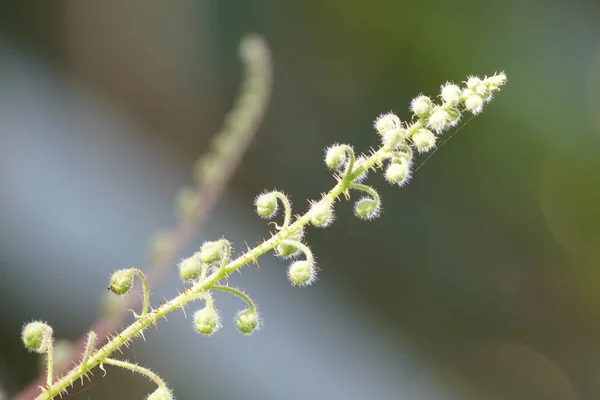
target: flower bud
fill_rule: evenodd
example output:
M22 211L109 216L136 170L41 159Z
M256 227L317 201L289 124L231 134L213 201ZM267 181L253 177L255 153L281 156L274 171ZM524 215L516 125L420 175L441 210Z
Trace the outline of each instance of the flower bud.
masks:
M288 277L291 283L296 286L303 286L310 285L316 278L316 273L315 268L313 264L306 260L302 260L300 261L296 261L289 266L288 273Z
M491 90L498 90L499 86L501 86L505 84L507 79L505 74L502 72L485 79L483 82L489 86Z
M129 269L124 269L116 271L111 277L109 284L109 289L114 293L119 295L123 295L127 293L131 290L133 284L133 280L135 275L135 269L131 268Z
M440 133L447 127L450 117L448 112L440 108L439 108L433 112L429 118L427 126L438 133Z
M374 125L377 131L380 135L384 135L388 130L396 129L401 127L401 122L399 118L393 113L389 112L389 113L382 114L375 120Z
M243 333L248 335L252 333L256 330L259 324L259 318L255 309L247 309L242 311L237 315L236 322L237 327L239 331Z
M205 242L202 246L199 253L199 257L202 262L206 264L210 264L218 262L222 260L225 254L224 250L224 246L222 241L212 241L208 242Z
M179 270L180 278L184 281L190 281L198 279L200 277L202 270L202 263L200 260L200 253L195 253L194 255L188 258L181 261L179 265Z
M52 339L53 329L47 324L40 321L33 321L24 326L22 333L22 341L24 345L29 351L41 354L47 352L52 343Z
M411 101L411 105L410 108L412 112L420 118L424 118L428 116L431 112L433 105L432 100L428 97L423 95L419 95Z
M335 145L327 148L326 153L325 162L327 166L331 169L340 169L346 161L346 151L344 147L339 145Z
M413 143L415 148L421 153L426 152L435 147L436 141L436 136L429 130L425 128L420 128L410 137Z
M441 96L444 102L454 105L458 104L461 98L462 92L460 88L456 84L447 83L441 87Z
M380 215L380 202L373 198L369 197L364 197L356 202L354 208L354 212L357 217L364 220L370 220L376 218Z
M159 387L146 398L146 400L174 400L174 397L170 390L164 387Z
M206 335L210 335L217 331L220 327L220 319L218 314L216 310L212 307L207 306L202 309L197 311L194 315L194 326L197 332Z
M408 162L402 162L400 163L393 163L388 166L385 173L385 177L388 182L392 184L398 184L402 186L407 183L410 178L410 170Z
M275 251L277 256L282 258L286 258L294 256L300 252L299 248L290 243L282 243L276 247ZM287 238L287 241L299 242L303 238L304 231L301 227Z
M258 196L255 201L256 211L259 216L263 218L272 218L277 212L278 205L277 204L277 198L275 194L271 192L263 193Z
M334 218L334 211L332 205L332 201L329 199L324 199L324 200L314 203L311 208L310 213L310 220L312 224L316 227L327 227L333 222Z
M407 133L406 129L400 128L395 129L391 129L385 132L382 136L382 143L386 146L391 148L395 148L403 144Z
M481 79L475 76L469 76L467 81L466 83L468 88L472 90L474 90L482 83Z
M465 100L464 104L466 109L470 111L474 114L478 114L482 111L483 105L483 98L478 95L472 95L468 97Z

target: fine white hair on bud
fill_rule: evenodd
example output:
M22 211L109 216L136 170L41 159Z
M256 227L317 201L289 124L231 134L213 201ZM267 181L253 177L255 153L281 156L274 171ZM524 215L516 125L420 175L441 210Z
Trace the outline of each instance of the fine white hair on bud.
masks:
M371 197L365 196L360 199L355 203L354 208L354 214L359 218L365 220L371 220L377 218L381 213L381 202Z
M261 217L267 219L274 217L276 215L278 207L277 198L276 194L272 192L266 192L258 195L255 200L256 210L257 214Z
M389 112L380 115L374 122L374 126L377 131L380 135L384 135L387 131L395 129L401 127L401 122L398 116L391 112Z
M179 270L180 278L184 281L192 281L197 279L201 276L203 264L200 260L200 253L198 252L192 256L186 259L182 260L179 264Z
M297 242L299 245L304 233L303 228L299 228L288 237L286 241L278 245L275 249L275 253L278 257L285 258L290 258L295 256L301 253L299 246L295 245L294 242Z
M442 85L441 90L441 96L444 102L454 105L458 104L460 102L462 93L461 89L456 85L452 83L448 82L446 84Z
M256 331L259 327L260 319L256 309L249 308L239 312L236 318L236 325L239 331L244 334L249 335Z
M481 79L475 76L469 76L466 83L467 87L468 88L472 90L476 90L477 87L482 83Z
M332 145L326 149L325 163L329 169L340 169L345 163L347 158L346 154L346 150L344 146L340 145Z
M288 270L288 278L294 286L306 286L312 284L316 279L316 268L313 263L307 260L299 260L301 261L296 261L291 264Z
M410 164L407 162L399 162L397 163L392 163L386 168L385 175L386 180L391 184L398 184L399 186L403 186L409 182L410 178Z
M109 284L109 289L114 293L119 295L123 295L129 292L133 285L133 281L136 271L132 268L124 269L114 272L110 279Z
M24 325L22 332L22 341L25 347L28 351L40 354L47 352L52 344L53 338L52 339L53 332L52 328L47 323L39 321L34 321Z
M382 135L382 141L383 145L392 148L396 148L404 144L407 133L407 130L403 128L393 129L389 130Z
M478 95L474 94L466 98L464 104L466 109L473 113L475 115L479 114L482 111L484 102L482 97Z
M423 95L419 95L411 101L410 110L416 115L420 118L426 118L431 112L433 107L433 103L429 97Z
M313 203L310 210L310 220L312 224L316 227L321 227L323 228L329 226L333 221L335 216L334 215L333 203L328 197L318 202Z
M437 137L429 130L425 128L419 128L411 137L414 147L421 153L427 152L435 147Z
M175 398L172 393L168 388L164 387L160 387L146 397L146 400L175 400Z
M428 119L427 126L433 130L438 133L442 133L448 126L451 118L449 112L441 108L436 108Z
M206 264L211 264L219 262L224 258L226 253L225 248L226 241L222 240L217 241L210 241L206 242L202 245L199 254L200 261Z
M197 332L204 335L210 335L214 333L221 327L219 313L211 306L205 306L204 308L195 312L194 317L194 327Z

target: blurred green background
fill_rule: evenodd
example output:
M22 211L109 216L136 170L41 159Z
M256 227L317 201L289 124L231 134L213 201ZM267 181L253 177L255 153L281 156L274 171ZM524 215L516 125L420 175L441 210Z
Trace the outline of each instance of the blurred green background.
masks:
M252 198L266 187L287 191L299 212L334 183L322 162L323 148L334 142L350 143L364 152L378 140L370 124L379 113L391 110L409 119L408 104L419 92L435 96L443 82L505 70L509 82L478 118L471 120L421 167L407 188L390 187L375 173L367 181L378 188L384 203L383 217L368 223L355 220L349 203L340 204L337 221L327 230L310 230L307 237L321 268L318 283L300 291L285 283L284 262L267 257L259 270L250 267L234 280L258 301L265 321L264 330L250 339L235 333L232 322L211 339L195 337L182 314L146 335L149 343L137 342L128 356L162 374L180 399L353 399L597 399L600 395L600 4L590 1L437 1L247 0L229 1L66 1L58 2L4 1L0 6L0 306L0 385L9 398L37 375L37 359L21 348L19 336L22 323L33 318L49 320L59 338L77 339L94 320L111 271L130 265L144 265L146 241L153 233L174 223L172 204L177 188L192 180L192 167L233 102L239 83L238 41L248 31L263 34L272 49L275 70L273 98L262 126L217 209L189 250L223 233L241 248L268 235L268 226L253 215ZM145 380L112 369L107 377L73 389L68 399L138 399L153 390ZM154 292L156 302L181 288L174 271ZM224 320L230 321L240 304L223 306Z

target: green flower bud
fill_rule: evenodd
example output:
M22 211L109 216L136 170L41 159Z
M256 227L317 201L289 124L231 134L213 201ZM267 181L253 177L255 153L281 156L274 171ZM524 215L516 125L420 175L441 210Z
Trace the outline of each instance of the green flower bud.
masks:
M146 400L174 400L174 397L170 390L164 387L159 387L153 392L149 395L147 396Z
M395 129L391 129L385 132L382 136L382 143L386 146L391 148L395 148L399 146L404 143L404 140L406 136L407 131L403 128L399 128Z
M197 311L194 316L194 326L196 331L204 335L210 335L217 331L220 327L220 318L217 312L214 308L206 306L202 309Z
M426 152L435 147L436 141L436 136L429 130L425 128L420 128L410 137L413 143L415 148L421 153Z
M412 100L410 108L412 112L420 118L426 118L431 112L433 105L432 101L428 96L420 95Z
M221 261L225 254L224 246L222 241L213 241L209 242L205 242L202 246L199 253L200 259L203 263L208 264L215 263Z
M111 276L109 284L109 289L114 293L119 295L123 295L127 293L131 290L133 284L133 280L135 275L135 269L129 268L131 269L123 269L117 271Z
M200 277L202 270L202 263L200 260L200 253L195 253L194 255L180 262L179 267L179 272L180 278L184 281L192 281L197 279Z
M259 318L255 309L247 309L242 311L237 315L236 322L237 327L239 331L243 333L248 335L254 332L257 328L259 324Z
M331 199L326 199L319 202L314 203L311 208L310 213L310 220L312 224L316 227L327 227L333 222L334 218L334 212Z
M441 87L441 96L444 102L454 105L458 104L460 101L462 93L461 89L456 85L448 82Z
M407 183L410 178L410 170L409 165L406 161L401 163L393 163L388 166L385 172L385 177L388 182L392 184L398 184L402 186Z
M53 330L47 323L39 321L33 321L24 326L22 333L22 341L24 345L29 351L41 354L47 352L52 343L52 338Z
M346 161L346 151L344 146L334 145L326 149L326 153L325 162L327 166L331 169L339 169L343 166Z
M291 264L288 270L288 277L291 283L296 286L303 286L310 285L316 278L316 269L313 264L306 260L300 260L302 261L297 261Z
M282 258L286 258L291 257L299 253L299 248L290 243L282 243L276 247L275 251L277 256ZM288 237L287 241L292 241L299 242L302 238L305 231L301 227Z
M450 116L447 111L440 108L437 108L431 115L428 120L427 126L438 133L441 133L447 128L450 121Z
M356 202L354 208L354 212L357 217L364 220L370 220L376 218L380 215L380 204L381 203L370 197L364 197Z
M401 122L399 118L393 113L389 112L390 113L381 114L374 122L374 126L377 131L380 135L384 135L387 131L399 128L401 127Z
M278 206L277 201L277 196L273 193L270 192L261 194L255 199L256 211L259 216L266 219L271 218L277 213Z
M466 109L470 111L474 114L478 114L482 111L483 107L483 100L481 96L475 94L466 98L464 104Z

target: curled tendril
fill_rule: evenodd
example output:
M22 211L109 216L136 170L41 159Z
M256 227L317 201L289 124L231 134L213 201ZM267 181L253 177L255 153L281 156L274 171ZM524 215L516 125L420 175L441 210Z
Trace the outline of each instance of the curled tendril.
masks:
M283 204L284 210L284 216L283 225L280 225L275 222L271 222L270 224L274 225L278 231L280 231L286 228L290 225L291 219L292 214L291 203L288 198L284 193L278 191L274 191L269 193L274 196L276 200L279 200ZM275 216L275 214L272 215Z

